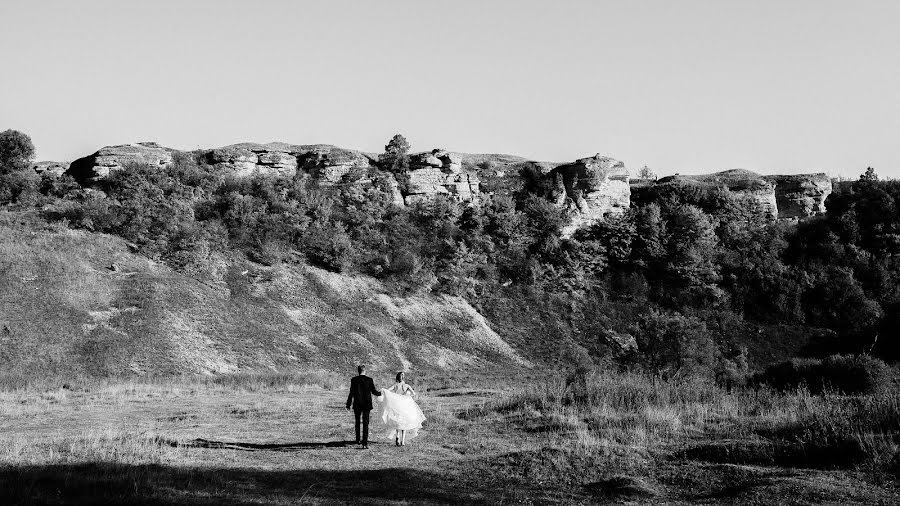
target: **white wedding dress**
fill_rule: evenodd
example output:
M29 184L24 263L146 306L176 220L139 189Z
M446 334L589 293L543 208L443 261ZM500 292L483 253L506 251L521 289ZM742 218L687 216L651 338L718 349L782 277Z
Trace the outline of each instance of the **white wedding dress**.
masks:
M380 419L388 430L386 435L392 440L395 436L395 430L406 430L405 439L408 440L416 437L426 417L413 398L407 385L396 383L392 388L381 390L382 396L376 397L378 404L376 419Z

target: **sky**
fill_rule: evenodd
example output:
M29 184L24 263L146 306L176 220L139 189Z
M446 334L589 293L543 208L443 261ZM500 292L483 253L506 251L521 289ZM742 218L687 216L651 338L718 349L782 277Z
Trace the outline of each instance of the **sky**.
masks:
M660 174L703 173L739 167L766 173L824 172L854 177L872 165L882 177L900 177L900 1L763 0L745 1L717 0L558 0L204 1L81 1L0 0L0 47L4 48L0 77L0 130L11 128L30 134L40 160L70 161L109 145L151 140L178 149L214 147L240 142L326 143L378 153L394 133L403 133L416 151L438 148L471 153L508 153L545 161L567 161L599 153L623 160L633 172L645 164Z

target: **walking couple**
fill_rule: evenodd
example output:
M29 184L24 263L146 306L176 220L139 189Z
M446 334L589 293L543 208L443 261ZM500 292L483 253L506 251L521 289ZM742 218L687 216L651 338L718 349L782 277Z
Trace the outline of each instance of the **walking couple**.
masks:
M376 414L376 420L380 419L388 430L388 434L394 436L396 446L404 446L407 439L415 438L426 418L414 399L417 394L404 380L404 372L397 372L396 383L388 389L377 391L373 379L367 376L365 365L358 365L358 376L352 378L346 405L347 410L353 409L355 417L356 443L361 444L363 449L368 449L368 438L370 413L373 408L372 395L379 397L379 404ZM362 424L362 439L360 429Z

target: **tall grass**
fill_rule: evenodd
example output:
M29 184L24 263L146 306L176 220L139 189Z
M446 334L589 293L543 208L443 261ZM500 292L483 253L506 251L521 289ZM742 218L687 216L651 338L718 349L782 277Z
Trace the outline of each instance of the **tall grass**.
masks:
M882 468L896 458L900 449L900 392L896 389L883 389L868 395L845 395L827 392L823 395L812 395L805 389L782 392L767 388L727 390L702 380L663 381L638 374L617 374L593 372L578 383L569 385L562 379L552 380L487 403L465 414L469 418L498 418L526 430L544 432L554 444L566 448L578 457L602 452L613 453L630 466L642 466L650 455L683 451L688 457L709 460L726 460L801 466L846 468L865 464L871 469Z
M184 450L153 434L113 430L93 430L74 435L58 436L53 438L39 440L21 435L3 439L4 444L0 445L0 465L12 465L16 466L94 463L115 464L158 464L176 461Z
M320 370L297 372L293 371L271 372L253 372L228 374L204 377L203 382L232 389L239 389L247 391L274 390L290 391L306 386L317 386L329 390L335 390L348 384L348 380L332 372Z
M109 391L119 391L126 393L150 387L167 389L218 388L253 392L266 390L291 392L305 387L320 387L330 391L343 387L347 380L330 371L320 370L308 371L266 371L213 375L164 375L130 376L126 377L60 376L31 377L18 374L0 374L0 392L63 392L67 390Z

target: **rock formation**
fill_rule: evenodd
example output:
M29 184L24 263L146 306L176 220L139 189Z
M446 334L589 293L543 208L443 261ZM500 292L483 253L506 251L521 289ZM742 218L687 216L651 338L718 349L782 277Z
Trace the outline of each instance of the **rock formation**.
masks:
M778 213L778 218L803 218L825 213L825 200L833 190L830 178L824 173L816 174L788 175L780 175L766 176L766 179L775 185L775 196L777 201Z
M256 174L298 178L300 174L307 174L320 185L327 187L349 182L363 185L372 183L369 172L374 166L374 156L329 145L297 145L282 143L242 143L206 150L200 152L203 161L224 173L229 173L239 177L249 177ZM474 172L463 170L460 155L443 150L436 149L430 152L411 155L409 176L402 195L396 182L392 182L391 188L395 203L399 205L430 200L437 195L445 195L462 202L476 201L479 195L480 178ZM79 159L69 167L68 173L84 184L89 185L105 178L112 172L133 163L163 167L171 164L176 151L153 143L138 143L126 145L104 147L92 155ZM352 178L348 182L348 177L355 170L359 170ZM43 166L36 167L37 171L47 170Z
M239 177L248 177L256 174L291 177L296 174L298 165L296 156L293 150L298 147L278 143L266 144L260 144L244 143L213 149L207 152L205 156L208 163L224 171L228 171Z
M774 184L754 172L740 169L734 169L720 172L712 175L710 181L721 182L734 194L740 199L754 203L762 209L771 220L777 219L779 215L779 209L777 204Z
M724 187L737 197L761 207L771 219L793 219L810 217L825 212L825 200L832 191L832 182L826 174L779 175L764 176L747 170L735 169L704 175L677 175L664 177L652 182L641 180L631 182L632 198L636 203L642 204L653 200L665 193L666 186L687 185L710 185Z
M646 203L667 192L667 188L672 188L685 185L697 185L703 187L718 187L726 189L739 200L758 207L767 215L769 219L774 220L780 215L776 199L775 185L764 177L754 172L741 169L735 169L704 175L676 175L663 177L653 182L641 180L631 184L636 202Z
M623 162L597 154L596 156L579 159L572 163L558 166L547 173L545 177L550 178L553 183L550 198L555 204L567 206L572 212L572 221L562 231L564 237L570 236L577 229L599 220L609 215L618 215L623 213L630 207L630 189L628 181L628 172Z
M436 149L409 155L409 171L401 185L392 178L389 183L395 204L402 205L429 201L439 194L461 202L477 202L481 193L483 180L489 193L513 194L521 189L525 181L536 182L539 192L556 205L570 210L571 222L563 230L564 237L606 216L624 213L634 202L640 204L654 200L671 188L687 184L725 188L740 199L762 208L772 218L804 218L825 212L825 200L832 191L832 183L825 174L763 176L746 170L730 170L712 174L691 176L675 175L655 180L628 181L628 173L623 163L610 157L597 155L562 164L531 161L509 155L462 154ZM286 177L307 177L326 188L345 184L372 185L377 172L375 155L328 145L299 145L275 142L266 144L244 143L200 151L201 160L221 171L240 177L249 177L256 174ZM37 162L32 166L36 173L57 176L65 171L87 187L130 164L145 164L157 167L169 166L178 151L150 142L105 147L66 166L56 162Z
M480 180L475 173L462 170L461 156L440 149L436 149L430 152L411 154L409 160L409 166L408 181L406 186L405 199L406 204L428 201L432 199L437 195L444 195L461 202L469 202L477 200L480 192Z
M437 168L447 173L459 173L462 169L461 158L458 154L452 153L439 149L435 149L430 152L417 153L409 155L409 165L410 171Z
M342 182L345 176L355 168L368 169L371 165L371 158L359 152L328 145L294 145L282 143L256 144L245 143L214 149L207 153L207 162L220 168L233 171L237 176L249 176L253 174L264 174L293 177L300 171L309 174L322 184L328 186Z
M171 164L174 150L160 146L154 142L143 142L139 143L105 147L91 155L76 160L69 166L67 173L83 184L95 182L108 177L111 172L121 169L130 164L145 164L162 167Z
M318 145L310 147L298 156L298 162L301 170L310 174L325 185L332 185L341 182L345 176L355 168L368 168L372 163L371 159L359 152L335 147L328 145Z
M249 177L255 174L289 177L294 177L299 170L306 171L325 185L341 182L343 177L355 167L370 168L372 158L362 153L327 145L296 145L278 142L265 144L242 143L201 151L204 162L226 173L230 173L238 177ZM146 142L133 144L105 147L93 154L75 161L68 169L68 173L83 183L89 184L107 178L111 172L133 163L147 164L162 167L171 164L175 150L159 146L155 143ZM35 170L39 172L47 169L36 165Z
M300 170L310 174L324 184L335 184L341 182L343 177L354 168L369 168L370 158L359 152L335 147L330 145L294 145L282 143L256 144L245 143L211 150L207 155L208 162L219 167L235 171L236 175L247 176L256 173L292 177Z

